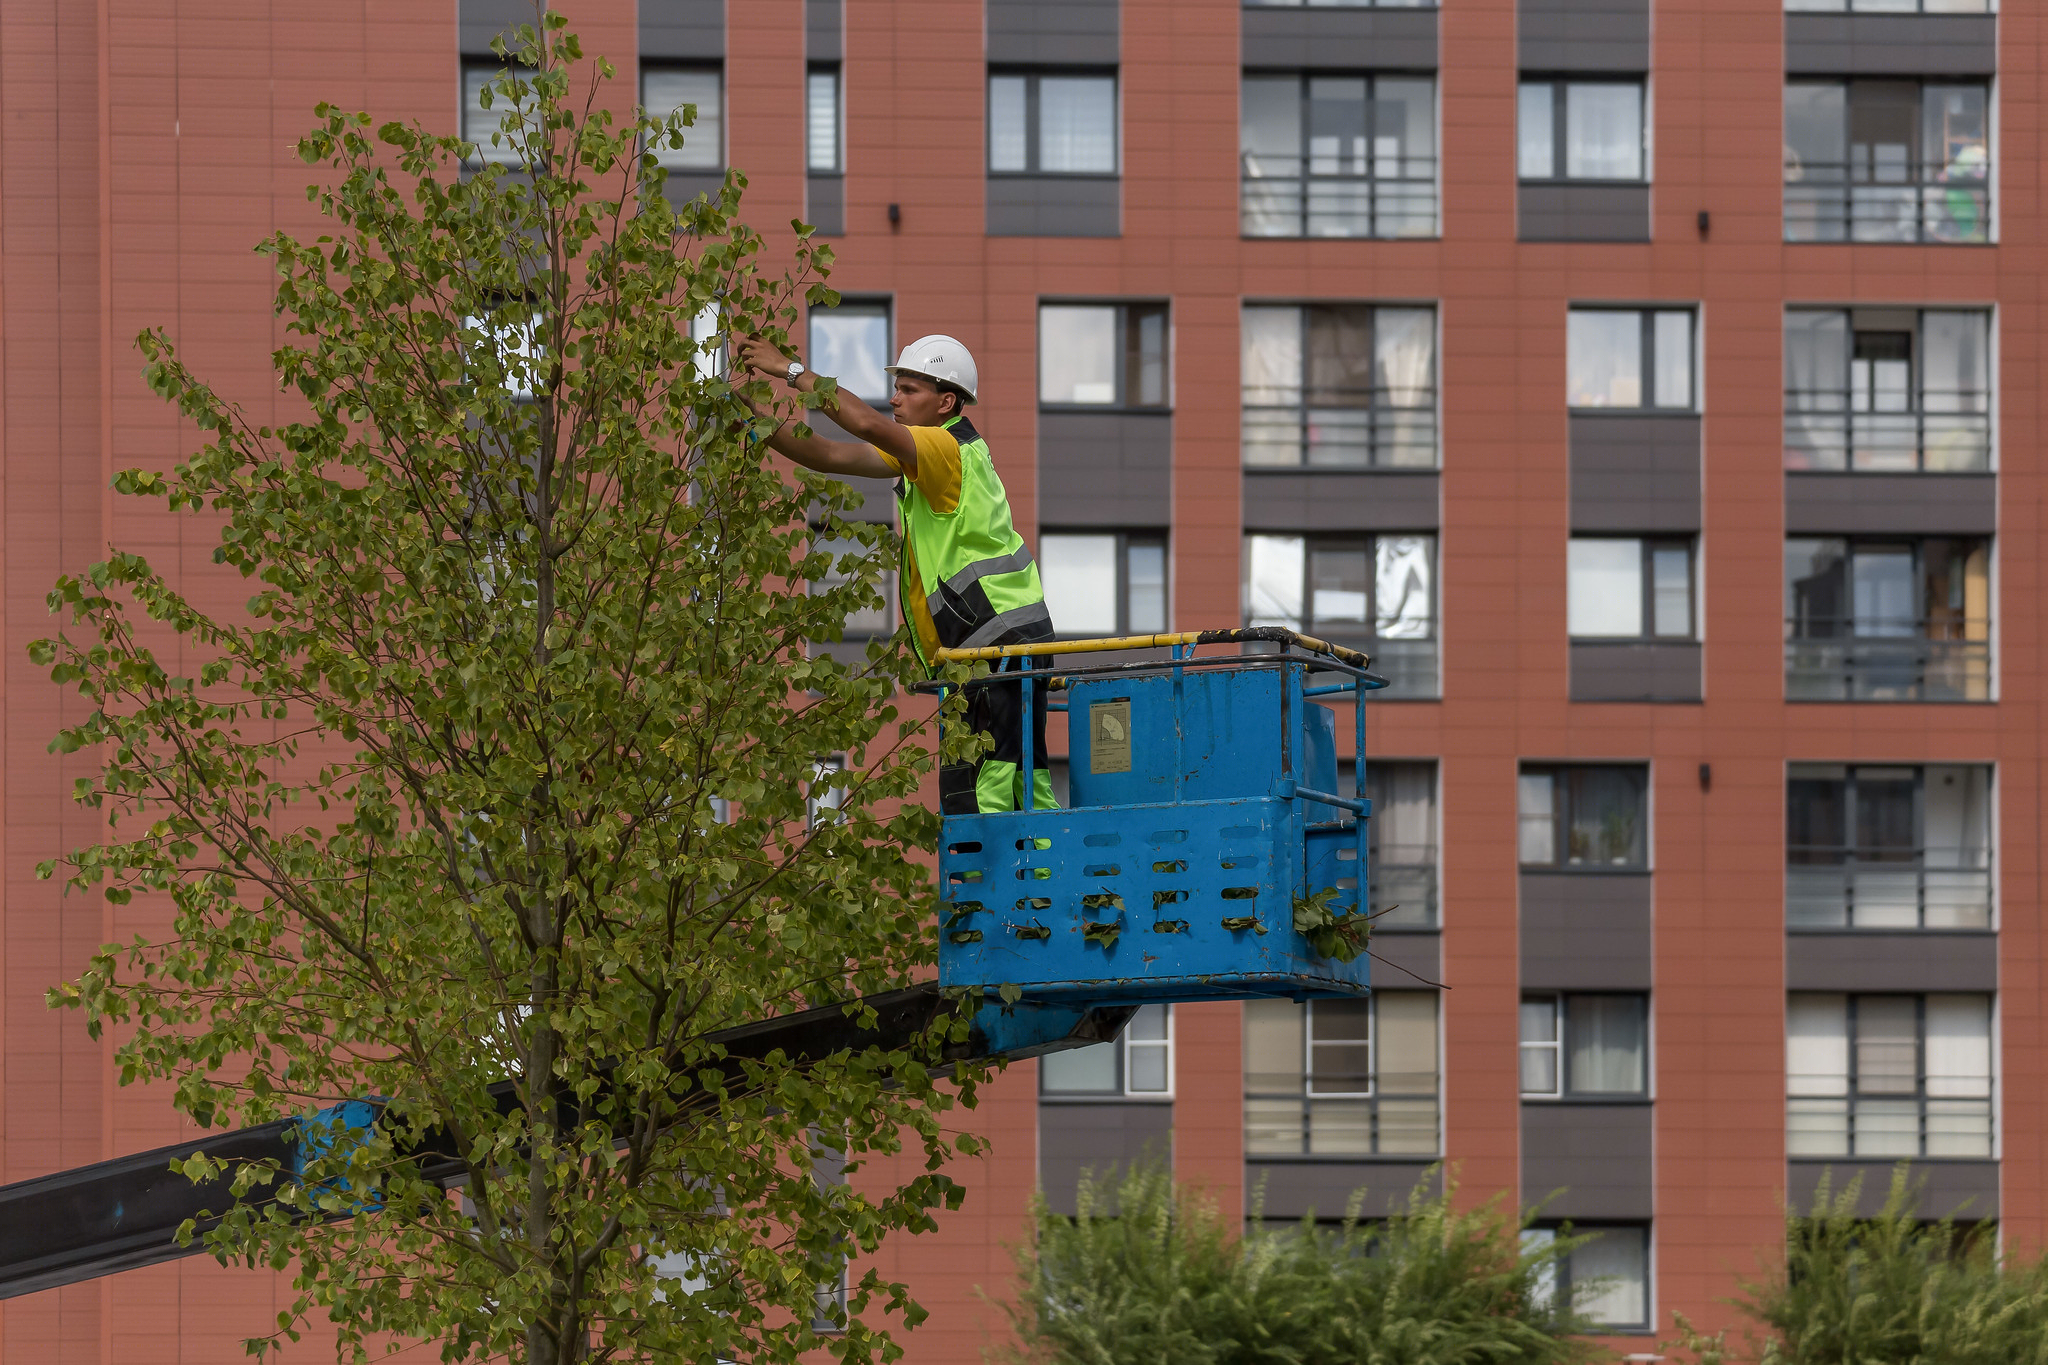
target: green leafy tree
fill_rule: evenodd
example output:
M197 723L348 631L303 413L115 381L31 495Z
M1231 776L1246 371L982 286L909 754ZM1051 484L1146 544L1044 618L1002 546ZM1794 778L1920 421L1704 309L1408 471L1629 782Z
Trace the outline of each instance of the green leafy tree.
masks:
M1735 1304L1753 1324L1741 1345L1730 1345L1726 1331L1708 1338L1680 1315L1678 1348L1700 1365L1726 1365L1742 1359L1769 1365L2048 1365L2048 1259L2001 1256L1987 1227L1959 1227L1952 1218L1923 1223L1913 1213L1921 1192L1903 1164L1894 1173L1884 1207L1874 1218L1857 1216L1862 1177L1855 1177L1836 1195L1824 1177L1809 1214L1787 1213L1784 1259L1743 1288Z
M523 29L489 98L504 119L488 150L325 105L300 147L329 236L268 240L287 339L274 364L303 417L264 427L186 368L161 332L142 336L149 385L200 429L202 445L170 471L121 473L117 491L219 531L213 563L251 585L246 614L214 615L142 555L117 551L51 593L65 624L33 653L92 707L53 747L100 757L77 797L106 813L105 839L43 869L114 900L163 906L159 931L107 948L53 998L115 1036L122 1081L170 1080L176 1105L204 1127L289 1119L345 1097L382 1097L383 1119L366 1134L334 1130L302 1183L255 1164L182 1163L191 1176L232 1175L238 1202L205 1239L220 1259L293 1268L295 1291L259 1356L325 1312L355 1360L390 1338L437 1341L444 1359L787 1361L816 1346L814 1286L890 1233L920 1230L960 1193L938 1167L976 1142L948 1131L944 1111L973 1097L972 1075L944 1086L931 1065L956 1020L910 1046L849 1050L813 1064L729 1058L704 1035L745 1021L906 984L930 959L928 874L903 855L934 842L935 818L911 799L931 756L895 700L910 664L892 648L851 669L806 648L879 599L881 532L843 521L853 494L765 463L758 419L692 319L782 337L803 298L828 304L828 252L802 231L779 276L737 214L740 174L713 201L672 208L651 147L682 144L693 116L613 121L594 97L611 73L551 16ZM922 1316L903 1288L869 1273L855 1282L830 1350L851 1363L900 1355L885 1329ZM909 1158L851 1185L813 1179L813 1145ZM457 1191L427 1182L407 1156L430 1138L461 1162ZM813 819L828 782L837 812Z
M1523 1223L1504 1213L1498 1199L1476 1209L1457 1209L1454 1187L1432 1195L1426 1181L1411 1192L1406 1208L1381 1222L1361 1222L1362 1190L1341 1225L1242 1228L1197 1190L1177 1185L1163 1163L1140 1162L1118 1181L1084 1177L1074 1219L1035 1206L1030 1239L1017 1250L1018 1282L1007 1310L1018 1339L1012 1358L1033 1365L1298 1365L1476 1365L1504 1362L1555 1365L1587 1359L1589 1348L1573 1334L1579 1324L1549 1303L1556 1263L1580 1238L1524 1247L1519 1236Z

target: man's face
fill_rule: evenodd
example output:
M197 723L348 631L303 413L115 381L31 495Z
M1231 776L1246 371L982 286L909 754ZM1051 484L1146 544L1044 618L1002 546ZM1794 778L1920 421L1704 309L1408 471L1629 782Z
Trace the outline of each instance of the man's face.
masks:
M937 426L957 413L957 397L941 393L934 381L922 376L900 374L895 376L890 404L893 416L901 426Z

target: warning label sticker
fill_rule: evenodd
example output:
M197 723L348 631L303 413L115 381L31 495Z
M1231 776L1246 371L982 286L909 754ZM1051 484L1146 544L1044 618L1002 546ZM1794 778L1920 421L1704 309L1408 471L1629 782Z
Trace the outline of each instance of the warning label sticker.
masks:
M1090 704L1090 772L1095 774L1126 773L1132 770L1130 703L1129 698L1116 698Z

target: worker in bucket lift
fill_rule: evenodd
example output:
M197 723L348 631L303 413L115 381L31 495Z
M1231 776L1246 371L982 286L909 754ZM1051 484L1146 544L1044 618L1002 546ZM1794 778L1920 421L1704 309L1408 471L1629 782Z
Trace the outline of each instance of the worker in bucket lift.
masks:
M1005 488L992 463L988 444L963 413L976 399L978 372L968 349L954 337L933 333L910 343L887 370L893 379L890 420L842 387L820 410L859 441L847 442L797 434L795 420L784 421L768 440L771 447L805 468L831 475L895 480L902 528L899 597L917 655L930 671L940 648L971 648L1050 641L1054 634L1036 564L1013 525ZM1021 688L1020 684L977 687L968 691L967 722L994 742L977 763L943 765L940 786L942 814L1013 811L1021 806ZM806 393L816 390L818 377L763 338L735 337L736 362L748 371ZM1045 737L1047 683L1033 681L1033 808L1054 808ZM998 668L1050 668L1051 658L1003 659Z

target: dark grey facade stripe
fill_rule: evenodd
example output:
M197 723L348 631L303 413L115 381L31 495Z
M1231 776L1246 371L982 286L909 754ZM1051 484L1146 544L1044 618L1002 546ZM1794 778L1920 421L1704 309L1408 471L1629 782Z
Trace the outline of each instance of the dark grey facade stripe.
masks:
M1441 1171L1429 1157L1389 1157L1366 1160L1339 1160L1328 1158L1276 1158L1253 1156L1247 1157L1245 1186L1248 1214L1255 1210L1262 1219L1295 1222L1312 1212L1321 1220L1343 1218L1349 1202L1361 1189L1364 1193L1362 1216L1373 1219L1402 1211L1407 1205L1411 1192L1426 1179L1428 1194L1441 1193Z
M1650 69L1650 0L1518 0L1518 63L1521 71L1543 73L1646 74Z
M1039 524L1043 527L1072 528L1100 527L1124 529L1167 528L1171 522L1173 418L1168 412L1138 412L1043 410L1038 415Z
M1071 1216L1077 1212L1077 1191L1082 1173L1093 1170L1100 1179L1143 1159L1171 1162L1174 1107L1170 1102L1117 1100L1094 1101L1048 1100L1039 1105L1039 1179L1041 1189L1053 1213Z
M460 50L463 55L480 56L490 54L492 40L501 34L506 34L509 46L511 33L520 25L534 23L537 15L532 0L458 0L458 31Z
M1325 69L1434 72L1440 67L1437 8L1293 7L1245 6L1241 11L1241 62L1246 69Z
M1441 523L1441 476L1436 470L1247 470L1243 480L1243 523L1246 531L1434 531Z
M1373 965L1375 985L1389 989L1410 989L1442 981L1441 950L1441 933L1437 931L1375 930L1371 937L1376 960Z
M1120 5L1117 0L986 0L986 59L992 65L1116 66L1120 58Z
M1521 984L1525 989L1647 991L1652 985L1652 879L1648 872L1525 872L1520 877L1519 935Z
M1524 241L1649 241L1651 236L1649 185L1531 183L1518 185L1518 237Z
M1786 981L1788 990L1850 992L1996 991L1998 987L1998 944L1995 932L1857 931L1801 931L1786 934Z
M1545 1200L1544 1216L1582 1220L1647 1221L1655 1215L1654 1107L1645 1101L1625 1104L1525 1101L1521 1107L1521 1202L1525 1205Z
M986 180L986 231L989 236L1116 237L1121 235L1121 181L1119 176L1004 175L989 175Z
M1585 414L1569 418L1571 521L1572 531L1622 534L1697 533L1702 527L1702 423L1698 414Z
M724 59L726 51L726 0L639 0L638 34L641 60L715 61Z
M1960 14L1859 14L1791 13L1785 15L1785 68L1788 75L1850 75L1925 78L1967 76L1992 77L1997 70L1997 15Z
M806 0L806 58L813 62L837 62L843 60L843 0Z
M807 214L818 235L825 237L836 237L845 235L845 192L843 175L809 175L807 179Z
M971 634L958 648L978 648L992 644L998 637L1015 628L1028 625L1043 624L1050 630L1052 624L1047 607L1042 601L1009 610L1000 614Z
M1651 640L1647 641L1573 641L1570 646L1570 700L1577 702L1699 702L1703 695L1703 647L1695 640Z
M2000 1217L2001 1185L1999 1163L1996 1159L1949 1159L1909 1162L1909 1180L1926 1182L1914 1212L1917 1217L1930 1220L1951 1215L1964 1223ZM1788 1162L1787 1203L1792 1212L1810 1212L1823 1173L1830 1177L1831 1195L1839 1195L1854 1177L1862 1176L1855 1215L1870 1218L1880 1213L1889 1190L1895 1163L1889 1160L1794 1158Z
M1788 472L1785 477L1785 519L1787 534L1993 534L1997 527L1997 478L1995 474L1877 474Z

